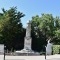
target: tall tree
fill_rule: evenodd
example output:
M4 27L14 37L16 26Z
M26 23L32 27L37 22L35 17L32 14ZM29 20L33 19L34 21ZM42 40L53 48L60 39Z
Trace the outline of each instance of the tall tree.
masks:
M54 19L55 25L55 38L53 40L54 44L60 44L60 18L56 16L55 21Z
M51 15L53 14L42 14L40 18L38 15L32 17L32 21L31 19L32 25L32 33L33 43L32 41L33 45L33 50L35 46L36 48L37 46L36 50L41 50L42 47L46 45L48 40L52 41L50 42L56 43L56 39L57 41L58 39L57 38L59 37L60 35L59 30L60 32L60 24L59 20L60 20L59 18L55 18ZM55 26L54 24L55 22ZM58 43L60 41L57 42ZM58 37L57 37L57 36L58 36Z
M25 30L22 25L21 20L21 18L25 16L24 14L16 10L18 9L16 7L12 7L8 10L2 9L3 13L1 13L1 17L3 18L0 18L0 21L1 25L0 25L2 29L0 32L1 32L2 36L2 38L1 38L3 42L0 43L4 43L7 47L9 49L13 48L14 49L19 49L20 48L21 49L23 45L23 42L24 38L23 40L24 35L25 34L23 34ZM1 22L2 22L2 23L1 24ZM22 36L23 36L23 37L22 38Z

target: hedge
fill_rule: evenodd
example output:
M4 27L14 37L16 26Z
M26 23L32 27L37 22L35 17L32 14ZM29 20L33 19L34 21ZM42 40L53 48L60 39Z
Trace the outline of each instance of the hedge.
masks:
M60 45L53 45L53 54L60 54Z

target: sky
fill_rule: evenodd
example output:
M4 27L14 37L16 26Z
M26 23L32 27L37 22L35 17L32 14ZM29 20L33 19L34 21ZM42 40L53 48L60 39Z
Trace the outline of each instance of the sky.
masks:
M25 17L22 18L21 21L23 25L23 27L26 27L27 21L31 20L32 18L32 16L36 16L37 15L41 16L42 13L46 13L51 14L54 16L60 16L60 0L0 0L0 12L2 12L1 9L4 8L7 10L10 9L8 8L15 6L13 7L17 6L17 10L24 13L22 14L25 14Z

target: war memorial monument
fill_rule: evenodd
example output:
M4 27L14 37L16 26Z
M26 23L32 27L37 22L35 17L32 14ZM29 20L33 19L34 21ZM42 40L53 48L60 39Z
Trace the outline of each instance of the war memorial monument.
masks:
M18 51L16 51L17 54L22 55L39 55L39 53L38 52L34 52L31 48L32 43L31 32L31 22L30 20L27 24L26 31L26 35L24 39L24 48L22 50Z

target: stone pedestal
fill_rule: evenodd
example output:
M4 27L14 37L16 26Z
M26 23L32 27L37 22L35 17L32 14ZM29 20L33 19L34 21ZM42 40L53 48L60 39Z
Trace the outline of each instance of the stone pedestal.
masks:
M24 45L24 49L29 50L31 50L32 38L30 37L25 37Z

